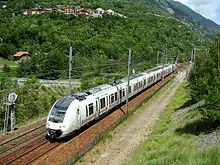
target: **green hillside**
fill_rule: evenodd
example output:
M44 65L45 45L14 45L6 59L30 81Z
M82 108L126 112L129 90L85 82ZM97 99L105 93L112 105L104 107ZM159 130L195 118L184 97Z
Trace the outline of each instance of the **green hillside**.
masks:
M188 7L181 3L173 0L161 0L157 1L153 0L136 0L138 1L142 1L155 7L160 9L166 13L170 16L181 20L187 23L198 33L214 36L216 30L220 30L220 25L217 24L213 21L202 16Z
M0 37L4 40L0 47L0 57L8 58L14 53L21 50L32 53L32 59L21 64L18 70L18 76L31 76L35 75L40 78L44 78L55 79L67 76L68 51L70 44L74 49L74 77L80 77L87 72L93 71L92 76L100 76L101 73L113 73L117 72L122 73L126 70L126 65L121 65L101 69L96 65L107 65L110 63L126 63L127 59L127 52L130 47L133 52L132 58L133 62L133 67L138 71L151 67L156 64L157 52L161 54L164 47L166 51L168 61L175 57L178 53L181 60L187 59L193 47L198 46L207 41L205 39L191 31L190 27L180 21L170 18L160 11L145 3L140 2L126 1L70 1L65 0L61 1L54 0L49 2L43 0L33 1L9 1L7 9L1 11ZM58 5L66 5L70 7L79 7L95 9L98 7L105 9L111 9L126 16L127 18L116 16L109 16L105 15L101 18L97 18L68 15L61 13L46 13L38 15L23 15L21 9L27 7L55 7ZM141 65L135 65L142 61Z

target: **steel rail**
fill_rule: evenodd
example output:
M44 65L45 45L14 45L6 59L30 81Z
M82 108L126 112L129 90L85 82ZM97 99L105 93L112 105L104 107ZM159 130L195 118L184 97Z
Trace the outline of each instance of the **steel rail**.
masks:
M23 157L29 153L33 151L41 146L42 146L49 142L50 141L46 140L44 141L40 144L23 153L24 154L21 154L18 156L14 158L9 161L8 161L5 163L3 164L7 165L14 162L20 158Z
M24 133L20 135L8 140L1 143L0 146L2 146L12 141L17 139L30 133L40 128L45 127L45 123L44 125L39 126Z
M6 148L7 147L3 148L3 150L0 149L0 154L3 154L10 150L12 150L12 149L17 147L28 142L29 141L30 141L34 138L38 137L43 134L45 133L45 129L43 132L38 133L38 134L31 137L28 138L30 139L22 139L22 142L16 143L16 144L12 146L11 144L10 147Z

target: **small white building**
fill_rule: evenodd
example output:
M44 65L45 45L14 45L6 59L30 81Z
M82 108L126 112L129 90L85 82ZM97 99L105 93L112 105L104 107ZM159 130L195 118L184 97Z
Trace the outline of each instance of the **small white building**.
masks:
M110 15L114 15L115 13L113 10L109 9L107 11L106 9L106 14Z
M105 11L101 8L97 8L95 11L95 14L101 15L104 14Z
M2 7L4 10L7 6L8 5L2 5Z

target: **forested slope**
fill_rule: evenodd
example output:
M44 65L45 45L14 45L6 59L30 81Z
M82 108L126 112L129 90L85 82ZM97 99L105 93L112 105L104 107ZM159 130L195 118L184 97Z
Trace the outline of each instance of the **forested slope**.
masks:
M189 27L181 22L168 17L159 11L144 3L140 3L129 1L95 1L85 2L77 1L73 2L67 1L53 1L47 2L42 0L36 1L10 1L7 10L1 10L1 16L0 35L4 42L0 46L0 56L6 58L10 59L12 54L20 50L29 52L33 54L31 60L21 64L18 71L18 76L30 76L35 75L40 78L58 78L67 76L68 51L70 44L74 49L74 66L75 68L74 77L80 77L82 73L93 70L97 76L102 72L120 72L124 70L124 65L104 69L100 69L96 67L86 67L89 65L95 66L98 64L105 64L111 62L127 62L127 51L130 47L133 52L133 62L138 61L148 61L145 66L144 63L136 69L145 69L156 63L157 51L161 52L164 47L168 47L166 51L168 58L175 57L178 52L180 59L186 59L194 46L199 46L203 38L193 33ZM58 4L67 4L70 6L75 6L79 5L82 7L95 9L97 6L106 9L110 8L128 17L129 18L123 18L115 16L104 16L101 18L96 18L67 15L60 13L52 13L36 15L21 15L22 8L39 6L44 7L54 7Z

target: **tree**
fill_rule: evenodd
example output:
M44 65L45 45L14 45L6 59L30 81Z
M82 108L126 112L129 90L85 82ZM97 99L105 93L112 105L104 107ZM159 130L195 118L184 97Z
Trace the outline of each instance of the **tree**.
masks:
M4 73L8 74L11 70L10 66L8 64L4 64L3 71Z
M193 101L198 101L203 100L205 101L205 105L201 107L201 111L204 117L205 118L215 120L220 120L220 100L219 102L220 94L220 75L219 77L220 72L218 67L219 65L220 57L219 52L220 54L220 34L218 34L215 40L211 46L210 47L210 51L208 54L204 54L196 58L196 61L192 70L189 77L190 93Z
M64 60L68 58L57 49L53 49L55 50L52 50L47 54L43 60L41 65L38 67L40 67L39 74L39 78L52 79L59 79L63 71L64 73L65 71L64 69L66 64L66 67L68 63L65 63L66 60Z
M6 44L2 43L4 44L0 44L0 57L2 57L6 59L10 59L10 54L11 56L14 52L15 47L11 44Z

